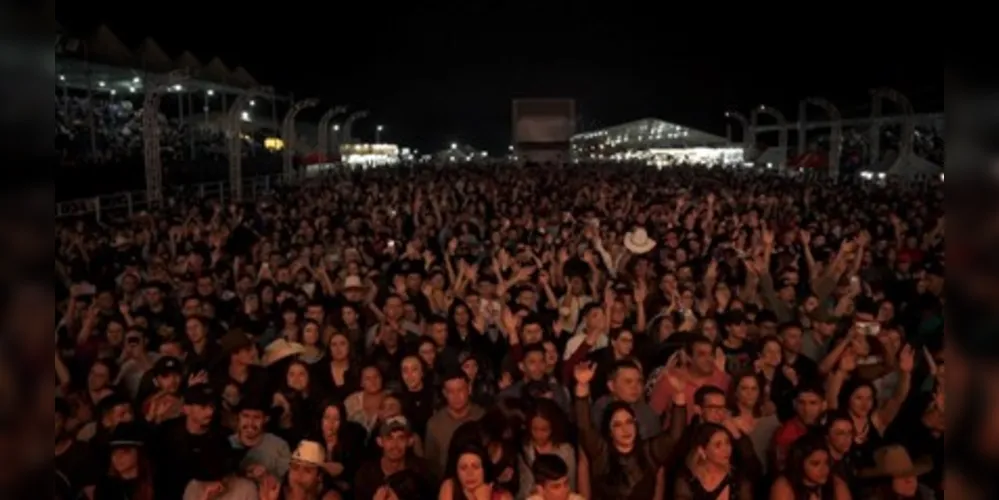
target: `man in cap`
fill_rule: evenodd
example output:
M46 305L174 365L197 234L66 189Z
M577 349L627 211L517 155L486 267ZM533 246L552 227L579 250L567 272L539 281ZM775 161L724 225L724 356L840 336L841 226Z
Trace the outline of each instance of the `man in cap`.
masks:
M238 475L234 463L232 451L225 443L211 443L198 450L191 457L193 470L191 476L181 484L183 496L172 496L168 498L183 498L183 500L200 500L204 499L219 500L259 500L258 489L254 482Z
M160 357L150 371L152 384L155 392L144 399L142 406L142 412L148 422L155 424L164 422L180 415L181 400L179 395L182 383L183 365L179 359L169 356Z
M242 394L249 394L267 391L267 374L265 369L258 364L258 354L256 346L247 334L241 330L235 329L230 331L221 339L222 361L212 380L214 386L220 390L229 385L234 385L239 388Z
M361 465L356 476L355 491L355 498L374 498L378 490L386 484L388 477L399 472L407 470L414 472L425 478L429 478L430 472L426 461L407 452L413 447L415 442L408 420L402 415L389 418L381 424L376 442L381 451L381 457L372 459Z
M193 477L198 455L204 450L219 447L230 450L229 442L217 429L213 422L218 397L216 392L207 384L202 383L190 387L185 391L183 401L183 416L165 422L155 427L157 455L157 482L167 498L178 498L189 481Z
M233 449L243 454L239 469L251 477L261 477L266 474L270 474L276 477L283 477L287 473L291 452L289 445L285 440L273 434L263 431L269 419L268 412L271 406L259 397L244 397L237 409L237 432L228 439Z

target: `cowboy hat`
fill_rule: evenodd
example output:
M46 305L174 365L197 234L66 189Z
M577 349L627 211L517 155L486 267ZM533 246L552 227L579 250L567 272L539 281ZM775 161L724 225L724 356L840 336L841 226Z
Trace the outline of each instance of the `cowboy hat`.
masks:
M874 467L863 469L857 474L861 477L866 478L891 477L906 477L923 475L932 470L933 466L932 461L927 458L914 462L905 448L900 445L890 445L876 450L873 455Z
M656 242L650 238L644 228L636 228L636 229L625 234L624 243L625 248L633 254L643 254L649 252L656 246Z
M301 463L319 466L323 465L325 461L325 451L323 446L318 442L306 440L302 440L291 455L291 461Z
M264 366L270 366L286 358L299 355L305 352L305 348L302 344L295 342L290 342L283 338L279 338L266 346L261 361Z
M365 288L363 281L359 276L355 275L350 275L345 278L343 282L342 289L346 290L353 289L361 289Z

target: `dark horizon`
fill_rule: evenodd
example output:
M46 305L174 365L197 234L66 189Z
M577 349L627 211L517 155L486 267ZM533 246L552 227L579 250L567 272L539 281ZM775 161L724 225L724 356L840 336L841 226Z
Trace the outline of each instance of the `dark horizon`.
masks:
M760 104L775 106L793 121L799 98L821 95L837 104L845 116L865 116L869 111L868 88L890 86L908 95L919 113L942 111L943 74L914 57L869 52L879 43L869 37L861 44L835 39L828 48L814 42L798 55L775 43L787 35L755 33L762 52L749 51L725 31L691 32L681 25L668 35L641 19L614 20L613 15L553 12L509 13L478 6L464 7L458 15L430 7L415 9L400 4L398 12L367 12L362 6L339 18L364 20L348 27L317 16L291 20L268 10L243 12L226 22L217 12L186 9L181 1L155 17L148 26L130 19L129 13L87 4L61 6L57 18L69 33L84 37L103 22L132 49L147 36L154 38L173 59L188 49L204 63L218 55L230 69L242 65L259 81L298 98L321 97L325 104L347 104L353 109L370 109L370 117L355 125L355 134L370 141L376 124L384 124L383 140L432 151L455 141L497 152L509 145L511 99L529 97L568 97L576 100L580 126L591 130L651 116L723 136L727 108L746 112Z

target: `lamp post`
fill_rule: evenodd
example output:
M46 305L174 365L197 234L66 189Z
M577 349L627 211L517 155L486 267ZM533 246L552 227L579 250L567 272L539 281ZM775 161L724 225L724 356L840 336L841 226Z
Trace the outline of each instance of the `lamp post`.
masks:
M381 143L381 133L384 129L383 125L377 125L376 128L375 141L376 145Z

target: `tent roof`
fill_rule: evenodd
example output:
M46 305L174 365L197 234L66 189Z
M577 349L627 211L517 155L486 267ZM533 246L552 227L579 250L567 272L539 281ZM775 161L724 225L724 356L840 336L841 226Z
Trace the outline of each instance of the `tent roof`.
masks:
M249 88L260 86L258 82L243 66L238 66L232 73L231 77L236 84Z
M86 40L86 46L87 56L94 60L120 66L134 65L135 59L132 53L110 29L106 25L102 25Z
M198 71L203 67L201 62L189 51L185 51L174 60L174 66L181 68L187 69L193 73Z
M214 57L203 69L200 75L202 79L214 81L217 83L225 83L231 76L230 71L218 57Z
M157 42L150 37L146 37L138 47L135 52L140 64L147 70L160 71L168 71L174 66L173 62Z

